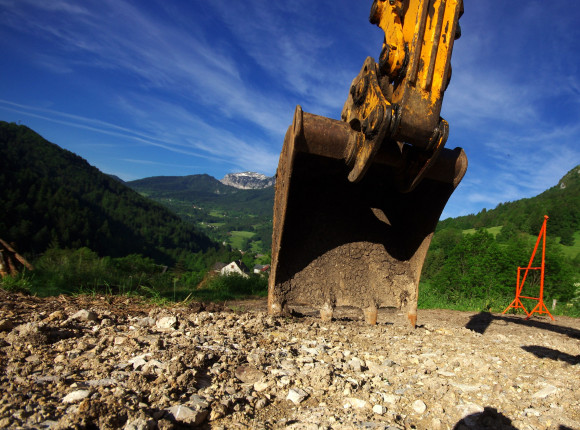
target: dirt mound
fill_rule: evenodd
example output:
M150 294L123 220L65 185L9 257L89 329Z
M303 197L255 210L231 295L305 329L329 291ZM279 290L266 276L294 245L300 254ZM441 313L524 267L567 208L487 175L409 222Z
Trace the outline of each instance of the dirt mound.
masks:
M33 428L174 429L198 426L209 428L258 428L331 429L353 428L404 429L580 429L580 320L557 316L556 321L535 318L528 322L519 316L438 311L419 311L419 327L412 331L401 312L381 309L377 326L367 326L355 309L342 309L333 322L321 323L309 309L297 309L293 318L272 318L264 313L265 301L238 302L223 306L195 304L187 307L160 308L122 297L60 297L43 299L2 292L0 316L0 428Z

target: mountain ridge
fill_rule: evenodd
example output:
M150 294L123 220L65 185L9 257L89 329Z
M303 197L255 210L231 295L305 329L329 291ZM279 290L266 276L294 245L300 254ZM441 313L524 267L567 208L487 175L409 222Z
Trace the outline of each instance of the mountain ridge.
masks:
M488 228L498 226L508 226L513 229L533 235L537 235L545 215L550 216L549 227L550 234L559 237L563 245L574 245L574 233L580 231L580 164L569 171L554 185L536 196L498 204L494 209L484 209L478 213L439 221L436 232L448 228L455 228L463 230L475 228Z
M260 173L245 171L247 172L233 173L227 174L219 181L222 183L240 189L261 189L273 186L275 182L275 177L268 177L265 175Z
M176 176L154 176L126 182L131 188L140 190L147 190L152 189L161 196L170 195L175 198L185 197L192 193L198 193L202 195L229 194L237 192L236 188L222 183L211 175L205 174L192 174L194 175Z
M162 176L150 177L127 182L128 186L143 195L158 201L170 199L181 200L193 204L197 208L220 209L237 212L262 215L271 217L274 194L274 190L272 186L264 188L246 189L224 184L219 180L207 174L195 174L183 176ZM253 205L252 209L247 207Z
M208 174L198 174L179 177L175 176L170 177L166 176L153 177L127 182L128 186L139 193L169 208L184 219L193 223L212 239L221 243L230 243L233 248L247 250L251 248L257 253L268 253L271 246L273 206L275 190L273 186L255 189L244 189L224 184ZM234 235L244 236L237 240Z

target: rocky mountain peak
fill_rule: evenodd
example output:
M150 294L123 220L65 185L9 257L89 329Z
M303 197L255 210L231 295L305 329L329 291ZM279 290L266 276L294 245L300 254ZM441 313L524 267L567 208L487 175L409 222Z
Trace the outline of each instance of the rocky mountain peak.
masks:
M222 184L234 187L240 189L264 189L273 186L275 179L274 177L268 177L263 174L252 172L244 172L240 173L231 173L226 175L220 181Z

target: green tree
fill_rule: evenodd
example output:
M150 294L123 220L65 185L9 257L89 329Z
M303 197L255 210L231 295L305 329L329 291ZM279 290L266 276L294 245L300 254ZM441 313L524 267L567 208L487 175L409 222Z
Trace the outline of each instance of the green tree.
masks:
M433 238L432 242L423 267L422 275L426 279L430 279L437 274L444 265L453 249L461 242L463 236L461 231L455 228L448 228L437 232Z
M509 222L503 226L500 232L496 237L496 240L501 243L507 243L514 239L517 235L519 231L518 230L514 223L510 222Z
M473 234L465 235L457 246L453 248L445 264L433 279L434 284L443 296L447 296L448 300L471 299L489 299L494 295L506 293L507 285L507 265L505 254L495 241L492 235L484 230L479 230Z

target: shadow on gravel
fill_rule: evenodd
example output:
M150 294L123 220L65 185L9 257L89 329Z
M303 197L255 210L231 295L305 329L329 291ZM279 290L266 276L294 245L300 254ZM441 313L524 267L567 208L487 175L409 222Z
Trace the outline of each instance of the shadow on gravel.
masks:
M81 328L69 328L65 329L59 328L50 328L46 330L47 340L47 344L53 344L59 341L72 338L79 338L83 336L83 332Z
M453 430L482 430L487 429L492 430L518 430L512 423L510 419L501 413L497 411L497 409L490 407L485 407L483 412L471 414L467 416L457 423L453 428Z
M580 356L574 356L551 348L540 346L532 345L530 346L522 346L522 349L533 354L539 358L548 358L557 361L563 361L572 365L580 364Z
M532 319L525 319L522 317L514 316L496 315L486 312L482 312L471 317L469 322L465 325L466 328L479 333L483 335L493 321L504 321L508 323L513 323L555 332L576 339L580 339L580 330L569 327L560 326L555 324Z

